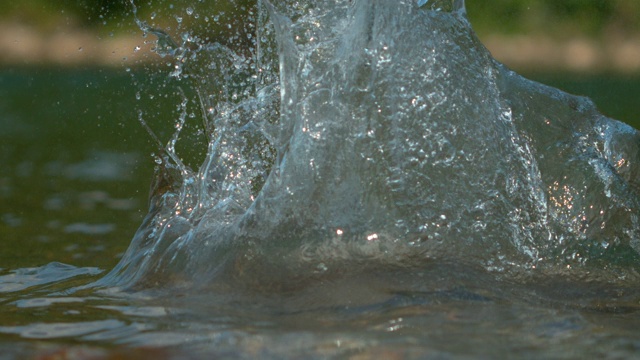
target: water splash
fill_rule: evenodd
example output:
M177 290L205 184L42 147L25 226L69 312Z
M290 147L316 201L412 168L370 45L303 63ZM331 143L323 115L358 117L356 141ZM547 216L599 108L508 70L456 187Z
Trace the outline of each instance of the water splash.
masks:
M278 1L261 0L252 10L247 31L234 37L237 43L251 43L250 49L205 40L185 31L180 45L138 19L141 28L158 36L158 53L174 59L173 77L190 81L197 98L183 96L177 130L162 154L148 214L119 265L98 284L132 289L166 285L188 287L243 281L264 284L383 266L412 268L434 261L457 261L505 274L568 273L611 281L636 277L639 262L639 134L635 129L600 115L589 99L578 97L526 80L495 61L476 37L466 19L464 1ZM200 104L208 145L205 161L194 171L181 162L175 148L190 103Z
M427 9L435 11L457 12L465 15L466 12L464 0L418 0L417 3L418 7L423 9Z

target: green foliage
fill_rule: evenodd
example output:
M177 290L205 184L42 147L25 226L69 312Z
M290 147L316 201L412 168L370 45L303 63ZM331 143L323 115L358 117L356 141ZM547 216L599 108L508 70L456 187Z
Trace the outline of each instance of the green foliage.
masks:
M129 9L129 2L125 0L61 0L60 4L70 9L82 17L84 14L84 20L90 24L98 24L109 19L117 19L122 17Z
M467 7L471 22L478 32L539 33L555 36L568 36L578 34L597 36L605 32L616 32L623 33L638 32L640 28L640 1L634 0L495 0L488 1L475 0L467 0Z
M495 32L518 33L542 33L555 36L566 36L580 34L596 36L604 32L630 33L640 31L640 1L634 0L467 0L468 13L474 26L480 33ZM131 8L129 0L22 0L18 1L0 1L0 20L28 20L41 26L65 19L67 22L71 17L74 24L91 27L107 27L131 28L135 26L130 16ZM137 0L136 3L142 14L146 15L156 11L158 24L164 22L169 24L174 17L188 7L201 10L201 14L211 13L224 8L229 14L235 6L249 8L256 0ZM204 23L204 15L190 24L199 27L198 23ZM242 16L246 11L236 11L236 15Z

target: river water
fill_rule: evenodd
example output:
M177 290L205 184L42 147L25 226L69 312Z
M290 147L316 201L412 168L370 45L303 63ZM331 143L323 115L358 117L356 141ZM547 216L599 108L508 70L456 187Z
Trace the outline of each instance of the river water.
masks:
M183 26L181 37L164 33L151 19L137 19L142 29L161 38L157 50L171 66L113 71L102 70L8 69L1 74L2 176L2 248L0 348L7 358L209 358L217 356L243 358L493 358L497 357L530 358L633 358L640 349L637 201L638 134L633 129L600 115L589 101L525 80L492 60L472 33L459 2L302 2L262 3L249 19L252 31L238 32L243 47L260 38L251 51L209 42ZM577 93L596 87L595 98L612 96L606 87L633 89L635 83L610 77L577 80L546 77ZM635 101L626 109L611 101L606 114L622 118L635 115ZM141 119L155 133L151 137L136 122ZM628 90L613 98L624 104ZM185 6L185 16L198 11Z

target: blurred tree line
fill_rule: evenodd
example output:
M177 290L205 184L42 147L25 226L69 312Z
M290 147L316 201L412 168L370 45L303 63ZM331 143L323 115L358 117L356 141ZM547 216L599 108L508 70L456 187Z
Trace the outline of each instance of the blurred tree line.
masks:
M489 0L466 0L467 8L470 19L475 28L481 32L488 32L497 31L507 33L544 33L555 36L571 36L579 34L595 36L605 34L628 34L640 32L640 0Z
M569 36L577 34L596 36L603 34L627 34L640 32L640 0L467 0L467 7L470 19L476 30L481 33L497 32L508 33L541 33L554 36ZM26 21L34 22L41 27L47 27L64 20L78 26L95 27L107 27L113 29L130 29L136 27L130 16L131 8L130 0L2 0L0 4L0 21ZM146 15L158 8L166 16L170 16L168 11L162 9L178 9L190 6L200 8L202 14L208 9L232 8L232 3L242 3L247 9L254 0L135 0L140 9L141 15Z
M27 23L37 26L45 30L65 22L65 21L71 25L92 27L108 25L109 21L121 21L130 10L130 4L128 0L2 0L0 3L0 21L15 21Z

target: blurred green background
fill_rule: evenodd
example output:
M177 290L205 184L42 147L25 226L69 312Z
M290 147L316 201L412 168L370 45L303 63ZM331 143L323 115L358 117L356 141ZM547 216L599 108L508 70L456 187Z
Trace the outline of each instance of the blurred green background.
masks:
M626 34L640 31L640 1L633 0L467 0L467 9L476 30L481 34L492 32L519 33L542 33L552 36L569 36L579 34L587 34L594 37L601 36L603 32L615 32ZM21 0L19 1L4 1L0 3L0 21L19 19L36 23L43 28L54 26L61 20L70 21L82 26L95 27L105 26L125 30L135 25L130 22L123 23L119 20L130 11L129 0ZM152 0L143 3L152 5L144 7L141 3L142 12L153 12L156 7L168 6L170 2ZM196 6L215 8L230 6L228 1L198 1ZM250 4L248 0L240 0L235 3Z
M519 71L532 72L567 71L581 73L600 73L605 72L640 73L640 0L467 0L469 19L480 38L497 59ZM0 64L30 63L47 62L70 64L85 62L116 64L136 47L135 41L141 42L141 31L134 20L132 3L128 0L23 0L0 2L0 47L0 58ZM228 42L237 34L241 35L235 39L246 39L244 22L253 15L255 0L206 0L194 1L147 0L136 2L138 18L153 27L165 30L174 37L178 37L185 31L222 43ZM63 43L70 46L73 41L72 32L76 39L84 34L94 39L77 46L84 49L85 54L70 54L72 47L64 48L65 54L37 50L46 44ZM110 49L89 51L100 44L105 49L104 39L120 40L119 52L106 62ZM31 40L26 40L25 29L31 31ZM22 37L14 35L21 26L23 31ZM55 34L63 34L67 39L53 38Z

